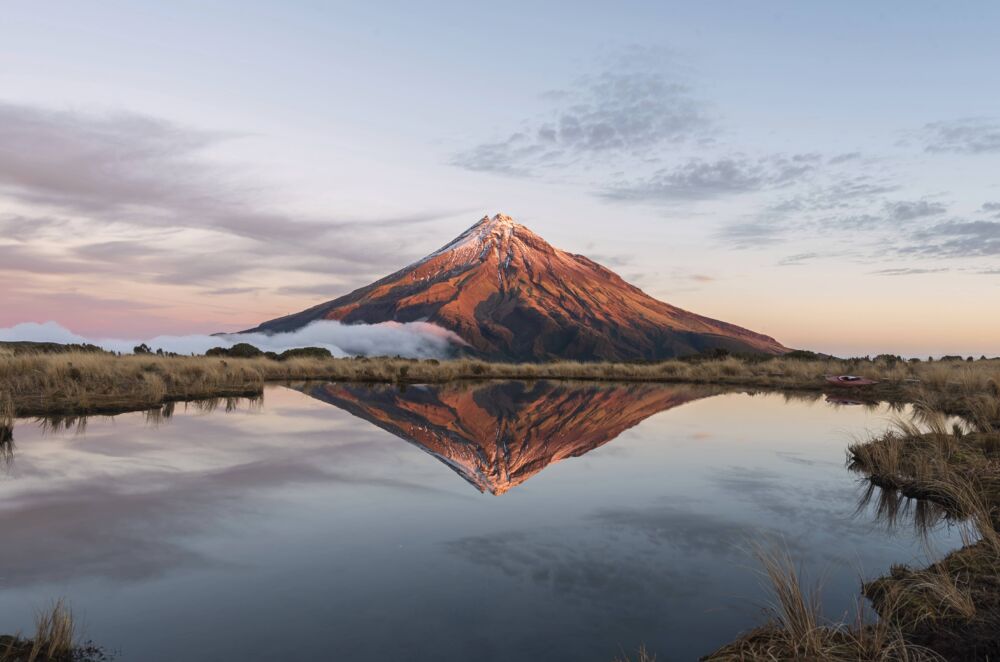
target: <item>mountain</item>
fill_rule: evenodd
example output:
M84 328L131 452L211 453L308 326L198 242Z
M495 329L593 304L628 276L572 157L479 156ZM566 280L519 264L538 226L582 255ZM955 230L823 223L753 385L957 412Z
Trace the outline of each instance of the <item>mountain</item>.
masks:
M554 462L584 454L604 444L654 414L720 392L707 387L685 387L643 383L605 385L556 383L540 381L408 387L404 390L388 385L369 386L334 383L301 385L296 388L310 396L343 409L433 454L480 491L500 495L520 484Z
M556 359L593 360L657 360L720 348L741 353L779 354L788 351L773 338L727 323L704 317L654 299L587 257L559 250L509 217L500 214L480 220L450 243L416 263L354 292L296 314L265 322L250 332L289 332L317 320L338 320L344 323L362 323L428 321L457 333L468 345L464 352L484 358L498 360L537 361Z

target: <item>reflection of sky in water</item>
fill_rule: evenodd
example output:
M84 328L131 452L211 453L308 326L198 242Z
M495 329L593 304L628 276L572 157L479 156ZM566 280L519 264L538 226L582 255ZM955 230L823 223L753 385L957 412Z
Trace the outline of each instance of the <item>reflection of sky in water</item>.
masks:
M203 414L179 406L173 420L149 427L140 413L89 421L85 433L42 433L34 423L21 421L15 430L16 458L8 476L0 478L0 526L4 539L0 583L0 621L6 629L29 629L32 611L59 596L67 596L91 638L122 651L122 661L271 660L277 659L604 660L644 643L664 659L687 660L707 652L757 622L763 597L747 547L763 537L781 538L814 576L825 576L825 599L831 616L850 609L858 593L858 574L879 575L893 563L923 559L923 545L909 528L889 533L869 516L853 517L860 489L843 464L850 435L886 426L885 412L737 393L699 400L659 414L586 455L554 464L501 497L478 493L438 460L376 427L298 392L269 387L263 409ZM957 535L939 529L933 537L940 548L958 545Z

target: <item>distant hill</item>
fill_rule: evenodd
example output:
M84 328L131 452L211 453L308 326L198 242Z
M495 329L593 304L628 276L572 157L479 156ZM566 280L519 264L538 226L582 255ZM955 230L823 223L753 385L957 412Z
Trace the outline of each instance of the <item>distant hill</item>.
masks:
M626 361L661 359L723 349L736 353L781 354L788 350L769 336L683 310L653 298L604 267L586 257L559 250L510 217L499 215L482 219L440 250L389 276L349 294L296 314L268 321L249 331L271 333L293 331L317 320L338 320L344 323L363 323L429 321L454 332L469 344L462 352L493 360L539 361L557 359Z

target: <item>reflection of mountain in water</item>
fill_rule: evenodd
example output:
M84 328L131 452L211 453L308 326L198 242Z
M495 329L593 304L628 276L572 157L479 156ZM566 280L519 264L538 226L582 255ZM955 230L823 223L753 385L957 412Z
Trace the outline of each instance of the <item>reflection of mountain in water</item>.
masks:
M714 393L710 390L639 383L616 385L543 383L497 382L473 385L420 386L401 389L386 385L370 386L332 383L303 385L299 387L306 394L339 407L417 445L441 459L481 491L502 494L554 462L584 454L604 444L654 414Z

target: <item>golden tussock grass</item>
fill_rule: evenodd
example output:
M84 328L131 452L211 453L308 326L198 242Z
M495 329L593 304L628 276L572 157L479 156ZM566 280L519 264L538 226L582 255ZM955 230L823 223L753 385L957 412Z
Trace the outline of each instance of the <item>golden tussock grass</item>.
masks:
M933 651L909 642L893 619L880 619L874 623L866 623L863 605L859 604L856 621L852 623L829 621L823 618L820 607L820 586L807 587L803 585L799 571L786 551L759 548L756 553L774 602L768 608L771 618L767 624L749 632L702 659L711 662L809 660L819 662L844 662L862 660L877 662L912 662L944 659Z
M818 391L828 387L823 375L853 373L880 380L880 384L867 391L868 397L901 400L923 397L931 408L965 414L975 410L984 421L1000 415L990 391L1000 380L1000 361L917 364L894 361L858 361L786 359L750 360L731 357L696 361L672 360L655 363L589 363L568 361L526 364L498 363L467 359L441 361L392 358L359 358L341 359L306 357L278 361L267 358L171 357L150 355L118 356L82 352L57 354L24 354L0 356L0 394L6 392L20 416L64 412L79 413L148 408L170 401L260 393L265 382L316 379L344 381L431 383L470 379L543 379L558 380L683 382L780 389L804 389Z
M18 635L0 637L0 662L68 662L87 659L97 650L79 648L76 635L76 630L72 613L62 600L58 600L49 609L39 612L36 616L36 626L34 636L27 640Z
M941 419L922 415L901 424L879 437L849 447L849 467L864 474L873 485L891 495L883 499L891 502L893 493L937 504L946 518L958 525L965 546L923 570L896 565L887 576L866 584L863 589L883 619L893 620L909 639L932 647L949 659L995 659L1000 652L1000 563L1000 429L986 418L973 418L967 426L955 425L948 429Z

